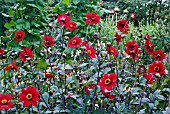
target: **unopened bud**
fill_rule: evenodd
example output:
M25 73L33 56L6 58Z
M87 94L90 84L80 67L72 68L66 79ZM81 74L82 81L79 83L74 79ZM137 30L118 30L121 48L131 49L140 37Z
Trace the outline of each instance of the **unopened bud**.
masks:
M126 9L122 12L125 14L129 13L128 12L128 10Z
M120 10L118 7L115 7L114 10L117 14Z

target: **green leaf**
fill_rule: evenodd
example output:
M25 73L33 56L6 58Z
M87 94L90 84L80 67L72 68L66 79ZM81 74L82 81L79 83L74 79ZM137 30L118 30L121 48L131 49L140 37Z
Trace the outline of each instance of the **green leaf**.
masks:
M79 0L73 0L73 3L76 5L81 1Z
M62 3L68 6L70 4L70 0L62 0Z
M56 4L53 10L53 12L57 12L58 11L60 7L59 4Z
M49 95L46 91L45 93L42 94L44 95L42 95L46 103L48 104Z
M38 63L37 68L45 70L47 66L47 64L44 60L40 60Z
M83 63L79 65L78 68L82 68L86 66L88 63Z
M11 9L8 11L8 15L10 16L14 16L15 11Z

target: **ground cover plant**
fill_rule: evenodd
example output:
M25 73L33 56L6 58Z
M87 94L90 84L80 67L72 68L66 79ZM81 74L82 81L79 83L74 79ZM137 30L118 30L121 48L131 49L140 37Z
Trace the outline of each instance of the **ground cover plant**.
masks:
M3 24L6 29L5 34L0 37L0 76L1 80L0 89L0 109L1 113L14 113L18 114L22 113L55 114L65 113L74 114L134 114L151 113L160 114L168 114L170 109L169 97L170 91L169 69L170 70L169 46L170 40L168 23L164 20L158 18L154 24L146 24L140 21L138 27L134 24L137 15L133 12L131 17L127 16L127 9L121 16L119 13L120 9L116 7L113 12L100 6L100 2L93 0L60 0L56 1L50 0L17 0L6 13L2 13L3 17L7 17L11 20ZM104 19L103 16L106 12L108 14Z

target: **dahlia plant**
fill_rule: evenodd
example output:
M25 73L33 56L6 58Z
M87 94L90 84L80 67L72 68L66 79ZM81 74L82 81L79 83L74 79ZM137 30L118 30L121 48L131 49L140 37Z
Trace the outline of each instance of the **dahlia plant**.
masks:
M57 14L52 17L49 16L46 10L48 4L42 0L34 1L19 1L14 10L13 11L17 14L10 15L12 20L5 25L8 29L8 35L1 37L0 59L1 67L0 73L1 75L1 83L0 88L1 92L0 97L0 109L2 113L77 113L86 113L97 114L110 113L165 113L168 111L169 93L170 93L168 72L166 69L168 64L167 61L168 55L165 53L163 48L159 48L155 42L150 37L149 33L143 34L142 38L134 37L129 37L134 30L130 28L129 21L123 16L122 18L118 18L117 12L114 12L117 18L111 17L113 26L109 26L113 31L111 39L103 36L103 32L106 28L104 27L105 23L101 18L104 9L96 7L89 7L88 3L84 6L89 8L83 12L81 8L76 10L74 7L79 6L83 7L82 3L86 2L85 0L73 2L63 0L56 5L55 6L53 12ZM88 1L89 4L96 4L96 0ZM76 13L81 12L83 13L78 14Z

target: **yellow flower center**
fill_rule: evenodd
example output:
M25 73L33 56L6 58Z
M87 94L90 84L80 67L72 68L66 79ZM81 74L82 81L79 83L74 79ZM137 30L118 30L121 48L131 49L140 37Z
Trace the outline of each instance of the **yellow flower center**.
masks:
M72 43L73 45L76 44L76 40L73 40Z
M91 55L91 50L86 51Z
M70 24L70 28L73 28L73 26L74 25Z
M154 71L158 71L157 72L159 71L159 67L155 66L157 67L154 67Z
M6 104L7 102L6 98L5 100L4 98L1 102L2 104Z
M109 78L105 80L105 84L108 85L112 82L111 81Z
M26 97L28 100L32 99L32 94L27 94Z
M111 50L111 53L114 53L114 50Z

